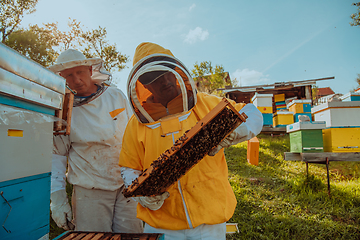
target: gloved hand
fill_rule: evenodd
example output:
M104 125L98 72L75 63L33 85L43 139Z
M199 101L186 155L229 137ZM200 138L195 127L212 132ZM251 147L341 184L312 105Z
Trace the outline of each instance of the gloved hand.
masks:
M154 211L160 209L166 199L170 196L169 192L164 192L163 194L155 196L149 197L150 196L133 197L134 200L138 202L144 207Z
M70 205L69 206L67 195L65 189L62 189L51 193L51 204L50 204L52 215L53 220L54 220L58 227L62 228L65 230L73 230L75 226L71 223L72 217L72 213Z
M249 139L252 135L251 133L250 135L247 125L244 123L243 123L239 126L232 132L222 141L213 149L208 153L209 156L213 156L219 152L222 149Z
M222 141L213 149L208 153L209 156L213 156L219 152L222 148L225 148L231 146L235 138L236 134L237 133L233 132L231 133Z

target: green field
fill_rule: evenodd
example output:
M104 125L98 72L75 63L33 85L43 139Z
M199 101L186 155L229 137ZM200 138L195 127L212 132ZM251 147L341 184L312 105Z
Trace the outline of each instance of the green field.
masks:
M360 162L330 162L330 171L331 195L328 195L325 165L315 164L309 164L309 173L307 177L305 163L284 161L284 152L289 152L289 135L279 136L258 135L260 145L259 166L248 165L246 158L247 150L247 143L245 142L229 148L225 151L229 169L229 179L237 198L238 203L234 215L228 222L238 223L239 233L227 235L227 239L293 239L310 240L360 239ZM51 221L50 240L63 232Z
M307 177L305 163L284 161L283 153L289 151L289 136L272 137L267 135L260 135L259 166L253 166L248 164L246 159L247 143L241 143L226 150L226 156L229 167L229 179L237 198L238 202L235 213L229 222L238 223L239 234L229 235L227 239L299 239L304 240L309 239L360 239L360 162L330 163L330 177L331 195L328 195L326 171L326 166L318 164L309 164L309 173Z

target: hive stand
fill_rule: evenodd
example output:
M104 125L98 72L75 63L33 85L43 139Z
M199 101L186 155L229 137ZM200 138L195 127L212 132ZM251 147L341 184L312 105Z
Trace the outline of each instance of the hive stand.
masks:
M285 152L284 155L284 160L291 161L301 161L306 163L306 172L308 176L308 164L310 163L321 164L325 164L327 169L327 176L328 194L330 197L330 182L329 169L329 165L331 161L360 161L360 152L355 152L343 153L334 152L312 153L299 153Z

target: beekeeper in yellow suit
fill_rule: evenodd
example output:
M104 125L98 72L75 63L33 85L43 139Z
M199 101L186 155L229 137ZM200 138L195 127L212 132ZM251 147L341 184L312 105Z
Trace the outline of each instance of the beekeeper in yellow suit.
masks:
M70 135L60 135L54 136L54 152L52 160L51 193L51 209L52 217L58 226L66 230L72 229L75 223L75 230L82 231L105 232L131 232L138 233L143 231L143 222L136 217L136 202L132 199L126 199L122 193L124 186L118 163L125 127L132 113L128 103L127 99L120 89L106 86L105 81L109 81L110 74L103 69L103 59L97 58L87 59L80 51L69 49L60 54L55 64L49 69L65 78L67 84L72 90L76 91L71 119L71 128ZM66 183L66 176L69 183L73 185L72 208L70 207L65 189Z
M223 99L219 97L196 91L194 82L185 66L170 51L156 44L147 42L139 45L136 49L133 62L133 68L129 75L127 87L129 100L135 114L131 118L125 131L119 164L121 168L123 178L126 186L129 186L134 179L166 150L172 146L176 140L192 127ZM216 147L166 192L161 195L149 197L143 196L133 198L139 203L137 209L137 216L145 222L144 233L165 233L165 239L225 239L226 233L226 221L232 217L236 206L236 199L228 180L228 171L223 148L253 138L262 130L262 113L252 104L237 104L230 100L237 110L246 113L248 117L247 121L239 126L234 132Z

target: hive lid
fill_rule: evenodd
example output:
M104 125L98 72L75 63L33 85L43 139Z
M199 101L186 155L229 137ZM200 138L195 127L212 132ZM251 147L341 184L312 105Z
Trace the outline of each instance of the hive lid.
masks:
M315 106L311 109L311 112L312 114L317 113L321 111L330 109L331 108L359 108L360 106L360 101L347 101L341 102L342 101L338 102L329 102L325 103Z
M16 51L1 43L0 44L0 94L1 94L25 101L34 103L55 109L60 109L65 91L66 83L65 79L59 76L32 60L27 58Z
M273 94L263 94L255 93L251 100L252 103L256 98L272 98L273 96Z
M286 111L276 111L278 112L274 113L274 116L279 115L285 115L289 114L294 115L294 112Z
M301 130L308 130L325 129L326 127L326 121L315 121L311 122L298 122L291 124L287 125L286 128L286 132L288 133Z
M360 96L360 92L355 92L351 91L347 93L340 97L338 97L342 100L344 100L352 96Z
M144 170L123 193L125 197L142 196L148 196L159 195L166 191L169 187L184 175L238 126L243 122L245 122L247 117L245 113L240 114L225 97L219 104L182 136L177 140L173 146L160 155L158 159L153 162L149 168Z
M304 104L311 104L312 101L309 99L304 99L302 100L293 100L287 104L287 108L290 108L292 105L301 103Z

